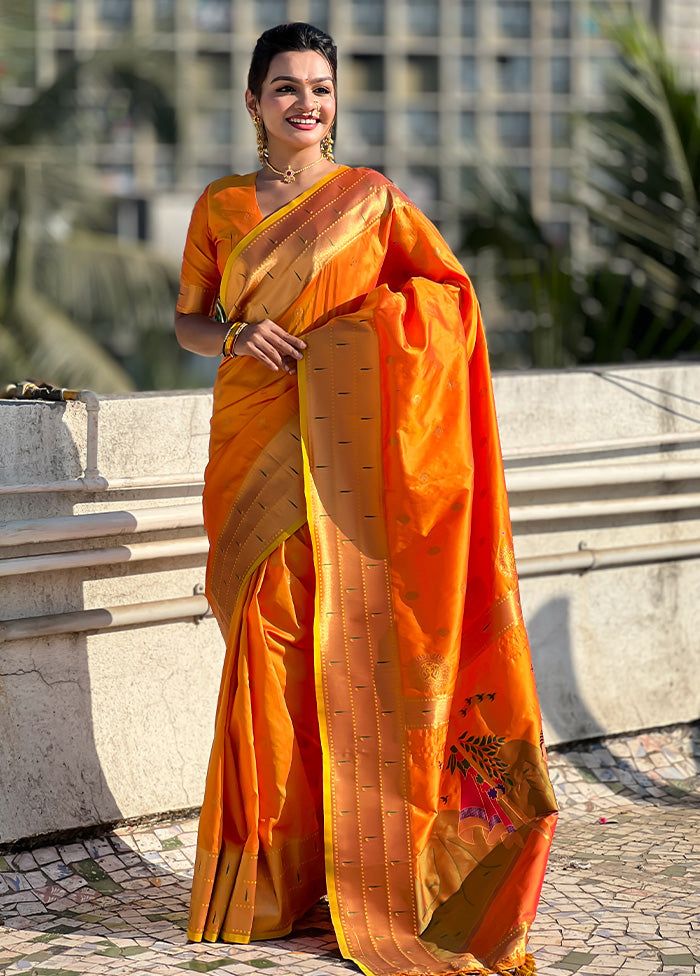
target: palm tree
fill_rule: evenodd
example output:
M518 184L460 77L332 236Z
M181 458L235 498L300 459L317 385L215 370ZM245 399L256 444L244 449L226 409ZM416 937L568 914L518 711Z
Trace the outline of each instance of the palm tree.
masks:
M170 337L177 272L141 244L121 242L109 232L111 201L95 191L93 174L80 164L81 125L87 117L76 103L75 92L92 88L104 100L117 89L127 100L126 110L132 118L148 118L162 141L175 142L174 111L163 93L167 88L160 79L132 66L140 60L133 51L123 49L103 53L84 63L73 62L29 104L21 108L0 124L0 197L5 205L0 244L3 261L0 270L0 381L10 381L30 376L61 386L90 386L102 392L179 385L184 379L184 360ZM0 24L0 32L8 48L17 42L19 28L16 19ZM148 58L149 70L153 70L154 58ZM95 124L95 112L88 117Z
M577 261L569 248L552 245L524 199L506 178L490 189L487 203L466 240L467 249L493 248L504 271L498 282L502 300L509 308L530 310L529 354L534 366L561 366L576 362L608 362L696 355L700 352L700 107L698 94L684 85L653 30L638 17L608 29L620 53L608 110L577 123L585 127L589 148L577 201L590 226L592 247L585 261Z

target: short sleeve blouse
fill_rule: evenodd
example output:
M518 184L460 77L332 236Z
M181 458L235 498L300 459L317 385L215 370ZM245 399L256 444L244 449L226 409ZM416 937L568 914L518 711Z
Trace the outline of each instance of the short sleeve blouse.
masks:
M255 191L255 173L242 176L229 176L213 182L204 191L195 204L190 222L183 255L180 290L176 307L178 312L212 315L219 293L221 279L227 260L236 244L262 220L257 203Z

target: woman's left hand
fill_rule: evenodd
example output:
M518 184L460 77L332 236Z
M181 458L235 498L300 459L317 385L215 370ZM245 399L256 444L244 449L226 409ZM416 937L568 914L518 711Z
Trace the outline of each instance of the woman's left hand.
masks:
M256 359L273 371L284 370L290 374L295 374L297 361L302 358L306 344L300 337L290 334L278 324L268 318L260 322L247 324L237 336L232 350L234 355L238 357L246 355Z

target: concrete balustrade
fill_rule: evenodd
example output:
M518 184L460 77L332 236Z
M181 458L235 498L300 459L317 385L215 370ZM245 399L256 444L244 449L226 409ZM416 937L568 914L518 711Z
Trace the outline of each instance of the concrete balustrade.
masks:
M0 400L0 842L196 806L201 800L224 644L201 596L207 552L200 511L201 477L207 458L210 393L194 392L103 397L62 404ZM549 744L694 720L700 716L700 640L695 619L700 601L700 365L673 364L661 366L499 374L494 380L510 495L524 608Z

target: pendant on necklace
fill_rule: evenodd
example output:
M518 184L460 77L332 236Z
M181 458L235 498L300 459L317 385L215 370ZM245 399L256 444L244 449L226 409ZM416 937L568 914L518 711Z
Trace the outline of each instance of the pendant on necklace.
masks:
M294 172L290 166L286 171L283 180L286 185L295 181L295 176Z

